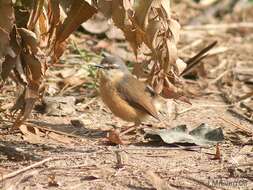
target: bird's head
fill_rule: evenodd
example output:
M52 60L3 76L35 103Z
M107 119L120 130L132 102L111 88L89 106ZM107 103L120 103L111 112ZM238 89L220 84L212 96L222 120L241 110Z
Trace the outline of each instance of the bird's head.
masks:
M103 58L100 64L96 65L95 66L99 68L99 76L108 79L112 79L123 76L126 74L130 74L130 73L127 67L122 59L118 57L114 56L109 56L104 58Z

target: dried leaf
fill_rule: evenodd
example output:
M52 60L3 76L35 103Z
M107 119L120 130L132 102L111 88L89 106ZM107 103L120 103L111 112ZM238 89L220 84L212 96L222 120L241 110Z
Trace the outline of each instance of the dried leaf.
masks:
M160 94L162 92L164 84L164 79L163 78L159 79L159 80L155 86L155 88L154 89L157 94Z
M146 134L146 138L162 141L168 144L179 143L187 143L199 145L206 145L210 144L211 145L215 144L224 140L224 137L223 132L221 128L214 129L205 124L201 124L201 125L195 128L189 132L186 125L180 125L174 128L168 129L155 130L151 129L145 129Z
M61 43L62 42L75 30L76 30L79 25L84 22L97 12L97 10L93 7L89 5L86 1L80 0L74 0L76 1L72 1L71 9L70 10L67 14L68 15L67 17L61 25L57 28L56 33L56 39L57 43Z
M17 30L21 36L22 40L22 41L26 47L27 46L30 49L33 54L37 54L37 53L39 50L39 43L35 33L27 29L23 28L18 28Z
M144 4L142 0L135 0L134 3L133 7L135 12L134 17L135 17L136 25L137 23L139 27L145 31L147 27L148 23L148 21L149 11L150 11L153 0L146 0Z
M13 125L14 127L18 127L27 119L33 108L34 104L39 97L39 86L36 84L35 84L32 83L27 85L23 92L18 98L12 109L12 110L16 111L20 110L20 112L17 117L15 122Z
M67 43L68 42L64 41L60 43L56 43L54 47L54 52L52 60L52 63L56 63L58 61L59 57L61 57L65 50L66 50Z
M37 22L39 33L36 33L36 34L39 38L41 48L42 47L46 47L47 43L47 39L49 38L48 34L49 30L49 22L47 14L45 8L43 8L43 11L39 18L39 21Z
M45 139L43 138L42 138L34 133L35 132L33 127L29 127L25 125L21 125L19 128L23 135L24 140L28 141L29 143L36 144L42 144L46 143Z
M52 132L50 132L49 134L48 132L48 137L50 137L52 139L65 144L71 144L73 142L72 139L66 136L62 135Z
M44 0L35 0L37 1L33 1L33 6L29 19L27 24L27 28L30 30L33 30L37 21L39 18L43 10L43 8Z
M22 59L24 63L25 65L26 63L27 72L30 80L33 80L31 81L40 85L41 80L44 73L43 72L42 68L42 64L38 58L37 58L33 55L23 52L22 55Z
M59 0L50 0L48 6L48 19L50 27L48 31L49 35L48 38L48 45L50 45L50 42L54 33L56 29L56 27L60 22L60 9Z
M148 25L146 32L147 38L146 36L146 40L145 42L150 49L154 51L155 51L155 50L158 46L161 43L159 42L161 41L157 40L157 38L159 31L160 26L161 28L161 22L156 20L151 20Z

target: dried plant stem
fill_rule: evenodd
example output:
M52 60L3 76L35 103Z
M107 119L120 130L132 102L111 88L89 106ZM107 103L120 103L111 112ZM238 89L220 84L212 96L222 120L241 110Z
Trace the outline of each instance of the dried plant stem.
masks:
M253 134L253 130L250 129L246 127L235 123L229 120L225 119L221 117L217 117L220 119L228 123L232 126L236 128L240 129L252 135Z
M58 131L53 129L47 128L49 127L44 127L35 125L28 121L27 123L26 121L26 125L29 126L40 129L41 130L43 130L56 133L62 135L68 136L69 137L80 138L80 136L69 133L64 132L62 131Z
M50 157L48 158L47 158L43 160L33 164L24 168L20 169L8 174L3 176L2 179L2 181L6 180L6 179L14 177L22 173L34 168L44 164L44 163L54 160L61 159L58 157L54 157L56 158Z

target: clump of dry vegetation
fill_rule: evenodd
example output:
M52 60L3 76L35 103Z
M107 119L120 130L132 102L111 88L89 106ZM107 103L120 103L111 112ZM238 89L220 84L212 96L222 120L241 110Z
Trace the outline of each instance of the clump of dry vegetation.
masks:
M174 19L170 9L170 1L166 0L158 1L149 0L144 2L137 0L133 1L127 0L108 1L104 0L93 1L75 0L70 1L65 9L62 8L61 1L46 0L30 1L21 0L14 3L10 0L5 1L1 1L0 8L0 16L7 19L2 20L0 24L1 34L0 54L1 60L1 76L2 86L8 77L17 83L18 96L12 109L13 113L17 113L16 120L13 126L18 127L28 117L34 105L35 101L41 97L45 88L43 84L44 76L47 68L57 62L66 48L67 41L66 40L78 27L82 23L89 19L97 12L102 12L109 19L111 18L116 26L122 30L126 39L130 44L136 56L140 55L145 56L145 60L146 65L152 65L151 71L147 77L148 81L158 94L162 94L165 98L178 98L183 95L180 89L182 82L179 78L179 74L186 65L178 58L176 45L179 39L180 24ZM141 74L142 70L141 66L138 73Z

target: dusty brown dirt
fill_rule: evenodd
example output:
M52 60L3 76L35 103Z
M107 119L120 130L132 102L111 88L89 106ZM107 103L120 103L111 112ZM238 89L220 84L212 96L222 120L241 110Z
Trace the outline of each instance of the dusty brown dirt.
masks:
M93 110L88 112L82 117L90 121L90 124L86 124L84 128L76 130L70 123L71 117L40 117L36 122L38 126L49 127L57 130L70 132L72 131L79 135L77 138L72 138L74 143L67 144L63 143L31 144L21 139L20 135L5 135L5 140L11 145L22 149L36 156L41 160L50 157L54 158L57 157L57 160L53 160L25 172L12 179L4 181L3 187L14 187L14 189L48 189L50 185L50 180L49 176L54 175L57 187L50 187L50 189L153 189L151 183L146 172L150 170L158 175L165 181L176 189L207 189L214 188L210 184L215 182L216 179L221 179L227 182L236 182L234 189L248 189L252 188L252 180L242 177L230 177L231 170L235 171L236 175L245 175L249 171L252 176L252 166L248 166L247 163L252 163L252 153L248 152L253 147L249 147L245 152L240 152L244 146L244 150L247 145L234 145L228 140L221 144L220 148L222 156L222 161L214 160L216 149L214 145L208 148L200 148L196 146L194 149L185 150L181 147L146 143L140 143L129 145L116 146L108 145L105 140L105 133L100 131L111 121L117 125L122 124L112 119L111 114ZM212 107L208 107L208 105L221 105L221 101L217 100L202 99L193 101L194 105L207 105L187 112L178 116L170 125L186 124L192 127L204 122L214 127L221 127L227 132L230 126L217 118L221 117L228 119L246 126L251 127L248 123L234 117L222 108ZM26 167L37 161L22 161L18 162L9 160L2 156L1 167L4 174ZM116 155L118 151L123 161L122 166L118 166ZM178 104L179 110L183 110L188 106L184 104ZM103 104L99 101L93 103L93 106ZM222 188L226 189L230 186L223 183ZM234 159L239 161L239 163L234 163ZM243 164L247 166L238 166Z
M235 28L223 30L218 30L215 26L219 22L213 22L214 27L211 31L206 29L198 30L183 30L179 47L180 57L187 59L196 53L205 45L213 40L218 40L218 45L215 53L204 60L203 68L199 67L198 79L187 81L187 89L196 94L191 97L192 106L178 101L172 104L176 109L171 116L167 115L162 122L150 121L151 127L161 126L169 128L185 123L190 129L204 123L214 128L222 127L226 139L220 145L221 158L215 160L216 146L201 147L199 146L157 143L151 143L144 139L141 133L126 136L132 144L125 145L111 145L106 138L107 131L116 127L130 125L114 117L101 101L94 85L94 73L82 63L93 63L99 60L94 55L94 47L98 41L106 48L111 44L120 44L127 56L129 52L126 43L98 39L97 36L84 35L79 33L73 38L79 50L84 51L86 60L77 53L77 49L70 45L66 54L62 59L63 64L56 65L47 72L48 96L52 95L62 97L67 101L60 105L49 104L50 109L45 112L58 115L52 116L41 113L41 109L34 110L30 118L23 126L33 126L34 136L10 130L12 122L8 110L12 105L14 98L13 89L17 88L10 82L4 87L0 97L1 112L0 117L0 151L0 178L7 178L0 181L0 189L53 189L75 190L84 189L141 189L145 190L158 189L253 189L253 160L252 135L245 134L245 130L239 130L226 121L231 121L252 131L253 127L252 123L241 116L228 111L230 103L224 102L224 90L229 94L243 95L244 85L236 80L236 69L238 65L247 70L253 69L253 58L252 54L253 44L252 28ZM225 15L223 23L242 19L239 12L234 15ZM188 18L183 17L183 23L189 23L200 11L192 8ZM7 174L12 174L24 168L27 170L9 178ZM234 77L229 74L222 75L225 70L233 69ZM33 167L25 168L49 158L52 159ZM187 6L183 4L174 9L184 11ZM221 80L222 88L218 88L215 84L216 80ZM83 121L82 125L73 125L73 120ZM65 97L70 96L75 99L73 104ZM238 85L226 85L230 79ZM83 75L82 81L73 77ZM111 48L113 52L117 54L118 48ZM71 76L69 81L63 80L67 76ZM66 111L60 114L58 110ZM75 86L79 81L80 85Z

